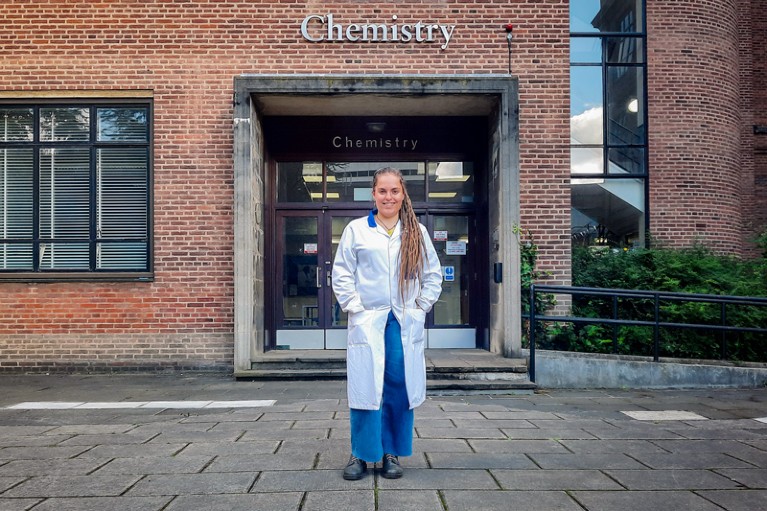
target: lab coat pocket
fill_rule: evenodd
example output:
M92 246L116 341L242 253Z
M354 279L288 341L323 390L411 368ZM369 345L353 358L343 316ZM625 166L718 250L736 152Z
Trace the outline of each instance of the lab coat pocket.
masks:
M370 329L375 310L364 310L359 312L351 313L348 316L348 328L347 339L348 345L353 345L368 344L370 339Z
M409 325L407 330L409 339L412 344L421 343L425 340L425 325L426 313L423 309L416 307L418 308L406 308L406 317L408 320Z

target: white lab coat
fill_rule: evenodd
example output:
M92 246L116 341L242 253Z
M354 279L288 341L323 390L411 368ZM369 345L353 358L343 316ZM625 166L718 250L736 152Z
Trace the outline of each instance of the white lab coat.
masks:
M424 347L425 332L424 325L426 314L438 299L441 292L442 276L440 263L426 228L420 225L426 249L422 280L409 288L403 303L398 284L401 223L397 225L391 237L374 220L375 209L369 216L353 220L344 229L335 257L332 274L333 290L342 309L348 313L347 364L347 392L350 409L379 410L382 401L384 368L384 331L389 311L393 312L401 327L406 385L410 408L415 408L425 400L426 382Z

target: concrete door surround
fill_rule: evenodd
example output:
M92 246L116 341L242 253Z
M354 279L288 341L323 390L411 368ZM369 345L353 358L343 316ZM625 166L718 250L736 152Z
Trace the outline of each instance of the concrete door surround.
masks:
M264 266L267 242L264 238L264 182L265 156L261 118L270 115L414 115L447 116L460 115L487 116L489 125L488 158L490 256L489 269L496 262L503 263L502 284L491 284L489 329L486 333L491 351L507 357L520 356L521 350L519 248L511 227L519 224L519 163L518 84L516 77L505 75L241 75L234 78L234 320L234 372L250 370L252 361L264 352L265 326Z

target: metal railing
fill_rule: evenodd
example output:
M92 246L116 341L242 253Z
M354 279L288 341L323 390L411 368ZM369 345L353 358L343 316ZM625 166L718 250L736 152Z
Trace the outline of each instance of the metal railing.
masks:
M727 359L728 353L727 334L733 332L767 334L767 327L745 327L728 325L727 305L767 307L767 298L665 292L659 291L635 290L563 286L540 285L532 284L530 288L529 299L529 314L523 314L523 318L529 319L530 380L535 382L535 366L536 328L539 322L551 322L581 324L613 325L613 352L617 352L618 338L618 327L623 326L653 327L653 361L658 362L660 357L660 332L662 328L706 329L721 332L720 351L720 359ZM536 297L539 293L571 295L573 299L577 296L595 296L610 297L612 301L612 317L551 316L538 314L536 310ZM720 305L718 324L688 323L661 321L661 302L699 302ZM620 298L652 300L653 306L653 321L643 320L620 319L618 303Z

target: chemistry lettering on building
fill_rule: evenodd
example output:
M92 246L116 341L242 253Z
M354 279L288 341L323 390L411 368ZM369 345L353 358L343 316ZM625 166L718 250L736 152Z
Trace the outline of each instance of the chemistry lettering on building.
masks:
M334 149L356 149L379 150L385 150L390 149L406 151L415 151L418 144L419 140L414 138L403 138L397 137L389 138L381 137L365 138L336 135L332 137L331 143Z
M304 39L313 42L366 42L375 43L379 42L404 43L441 43L440 49L444 50L448 47L456 26L419 21L415 23L400 23L397 15L392 15L390 23L342 23L335 21L333 13L325 15L312 14L305 17L301 24L301 33Z

